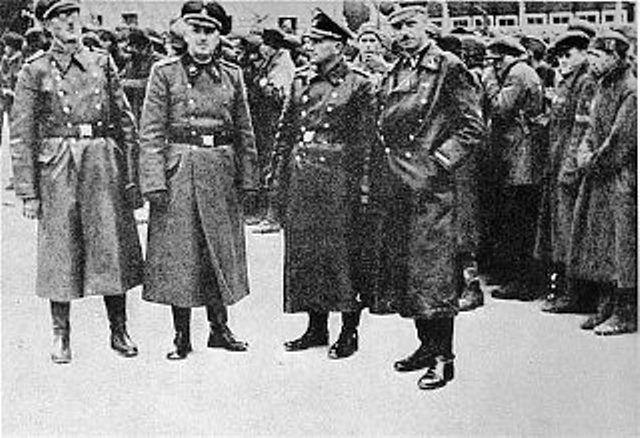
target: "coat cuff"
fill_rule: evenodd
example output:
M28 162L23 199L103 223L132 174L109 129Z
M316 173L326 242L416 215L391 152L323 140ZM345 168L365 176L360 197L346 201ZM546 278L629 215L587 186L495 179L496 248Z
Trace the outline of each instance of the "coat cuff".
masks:
M449 139L434 151L434 157L439 164L443 166L446 170L450 171L456 168L461 161L466 156L467 152L464 147L461 146L459 142L453 139Z

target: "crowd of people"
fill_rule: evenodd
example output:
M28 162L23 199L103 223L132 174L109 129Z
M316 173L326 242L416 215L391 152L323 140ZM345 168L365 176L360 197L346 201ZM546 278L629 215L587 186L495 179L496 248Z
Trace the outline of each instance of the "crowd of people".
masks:
M111 346L123 356L136 356L137 348L126 331L125 291L143 283L143 299L171 306L175 331L172 361L190 354L190 308L205 306L211 330L207 346L245 352L249 344L237 339L227 325L227 308L248 295L244 225L255 225L253 233L285 232L284 311L309 313L308 327L301 337L284 343L288 352L329 345L327 324L329 311L342 312L342 330L327 352L331 359L347 358L357 351L360 314L365 307L373 314L398 314L414 321L420 347L393 365L398 372L428 369L417 383L421 389L437 389L453 379L453 335L455 314L483 306L482 283L492 286L493 299L541 300L542 312L589 314L580 327L602 336L637 332L637 116L635 42L623 30L574 21L552 42L531 35L493 36L461 28L445 34L430 24L424 7L400 5L385 10L384 23L363 23L355 33L318 9L309 30L300 37L276 28L254 28L245 35L232 34L230 18L220 3L188 0L166 34L135 27L110 29L81 27L75 0L39 0L34 13L40 24L22 36L9 31L3 36L2 109L10 113L15 194L24 201L24 216L39 219L37 295L50 299L54 331L53 362L70 362L69 311L72 299L103 294L112 331ZM132 210L150 204L148 250L143 260Z

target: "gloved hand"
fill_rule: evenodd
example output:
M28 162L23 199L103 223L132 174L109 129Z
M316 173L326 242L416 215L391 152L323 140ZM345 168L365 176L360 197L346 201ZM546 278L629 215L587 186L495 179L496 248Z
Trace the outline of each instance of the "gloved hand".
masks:
M150 202L152 208L156 208L158 209L165 210L169 203L169 196L167 190L159 190L147 193L143 196Z

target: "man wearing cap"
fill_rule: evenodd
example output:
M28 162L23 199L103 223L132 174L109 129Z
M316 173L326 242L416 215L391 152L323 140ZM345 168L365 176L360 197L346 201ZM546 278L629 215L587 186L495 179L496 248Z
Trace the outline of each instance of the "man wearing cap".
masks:
M342 329L338 340L330 347L328 355L333 359L347 358L358 350L358 328L364 292L359 279L360 240L358 223L362 201L361 184L367 164L368 149L373 145L374 122L373 117L373 85L366 73L351 67L345 61L343 51L351 33L321 11L317 11L307 36L311 65L297 70L292 89L283 111L276 139L273 182L282 202L285 248L284 308L287 313L306 312L309 317L307 329L301 337L285 343L286 351L297 351L328 345L328 316L330 311L342 311Z
M156 62L160 61L163 57L153 50L153 46L146 32L137 28L132 28L128 35L128 40L129 58L121 72L122 82L123 87L138 122L140 120L145 94L145 92L152 65Z
M190 335L191 308L205 306L210 329L207 347L239 352L247 351L247 343L236 339L227 324L227 307L238 302L249 293L242 208L242 200L257 188L256 159L254 136L241 68L218 57L220 36L229 33L231 25L230 17L219 3L194 0L184 3L181 12L187 50L181 57L172 57L155 64L152 69L141 119L141 161L140 178L143 195L150 201L150 211L147 260L143 299L171 306L175 331L174 348L166 357L170 360L185 359L192 350Z
M430 26L426 9L417 5L397 9L389 15L395 45L400 51L400 58L380 85L378 131L382 146L379 152L384 155L379 175L372 173L372 203L381 207L383 222L381 229L381 268L376 299L369 309L373 313L397 313L403 317L413 319L421 345L414 353L394 364L395 371L406 372L427 368L426 373L417 381L420 389L434 389L446 385L453 377L453 340L454 318L458 311L455 259L457 250L456 233L456 193L455 172L481 140L484 134L478 93L470 73L458 57L439 48L434 39L437 30Z
M383 58L389 44L387 37L376 23L368 22L362 24L358 30L357 40L358 54L354 62L354 66L368 72L377 83L381 81L383 77L391 68L391 65Z
M268 28L262 31L258 51L261 61L253 78L251 102L251 108L254 124L259 167L261 178L267 174L275 140L277 120L282 111L283 104L291 89L295 67L290 55L284 33L280 29ZM268 207L267 193L265 190L259 201L260 205L251 206L257 219L264 215ZM260 223L261 227L260 232L276 232L280 229L271 214Z
M578 145L583 138L589 123L589 107L595 91L595 81L589 69L587 54L590 37L583 31L569 30L554 43L550 50L559 62L559 82L549 95L551 107L549 124L550 144L549 159L544 170L543 189L537 228L534 256L544 263L545 269L547 296L542 306L543 311L555 313L574 312L580 310L578 300L580 290L573 288L568 289L565 280L567 250L569 245L574 206L580 181L580 176L576 168L575 155Z
M0 135L1 135L4 118L4 112L9 113L13 102L14 92L18 74L24 60L22 52L24 40L19 34L9 31L3 35L4 52L0 61Z
M598 311L582 324L582 329L593 329L597 335L616 335L637 332L637 103L636 80L627 61L629 42L625 36L611 29L597 36L588 50L591 68L598 80L594 98L590 108L590 125L577 151L577 165L585 174L581 182L575 207L568 263L568 277L599 282L599 300Z
M525 49L514 37L500 37L489 45L487 56L491 64L485 71L484 79L490 120L490 153L497 179L498 199L495 208L493 232L496 237L496 246L490 262L501 286L492 292L493 298L506 299L532 299L543 293L535 287L540 280L539 274L532 261L542 168L547 152L544 148L545 141L539 141L540 135L536 133L536 118L542 114L544 109L544 95L542 83L536 72L524 59Z
M53 37L50 49L35 54L25 62L18 79L11 129L11 143L16 195L23 200L23 215L31 219L38 219L38 268L36 286L37 295L50 300L54 335L51 359L58 364L71 361L69 313L71 301L87 296L103 295L111 328L111 347L125 357L137 356L137 348L126 332L125 292L142 283L142 255L132 210L125 198L126 186L132 183L126 157L130 156L129 151L137 148L137 134L133 118L113 63L106 52L96 49L91 51L80 44L79 3L73 0L39 0L34 13Z

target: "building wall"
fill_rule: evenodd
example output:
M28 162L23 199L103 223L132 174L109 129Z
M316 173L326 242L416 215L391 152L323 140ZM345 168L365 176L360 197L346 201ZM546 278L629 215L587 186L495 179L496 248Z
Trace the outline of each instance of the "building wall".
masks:
M238 1L220 1L232 18L234 32L246 32L259 21L265 26L276 26L278 17L293 16L298 18L298 29L306 29L309 24L313 10L317 7L334 16L342 16L342 2L333 0L315 1L310 0L282 1ZM168 29L168 24L171 19L179 16L183 1L167 0L85 0L83 4L88 18L101 16L103 25L113 27L123 24L122 13L137 13L139 27L152 27L161 31Z

